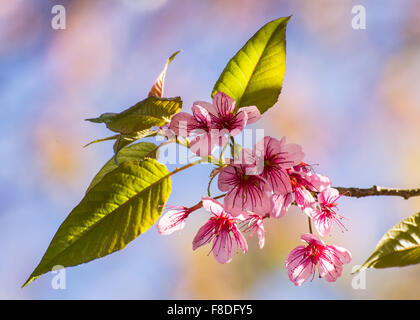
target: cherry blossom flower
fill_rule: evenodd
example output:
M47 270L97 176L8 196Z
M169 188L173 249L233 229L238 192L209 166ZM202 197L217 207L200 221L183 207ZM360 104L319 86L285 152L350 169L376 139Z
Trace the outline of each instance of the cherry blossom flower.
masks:
M263 160L263 169L261 176L267 181L266 188L268 191L272 191L276 194L283 194L290 193L292 189L289 176L287 170L288 169L299 164L303 160L304 156L301 146L294 144L287 144L285 136L281 140L271 137L266 137L255 145L254 150L255 157L263 159L257 159L256 162Z
M243 222L243 232L248 232L250 238L257 234L259 247L262 249L264 247L265 241L265 231L263 223L263 217L259 215L255 214L249 214L245 220Z
M271 199L272 207L271 216L277 218L283 216L293 202L294 200L303 212L312 217L316 202L311 192L321 192L330 186L331 182L329 178L312 172L307 164L303 163L303 162L287 170L291 184L292 192L287 194L274 194Z
M189 215L192 211L190 209L183 206L169 206L170 210L169 210L162 216L157 225L158 232L163 235L168 235L176 231L182 230L185 225L185 220Z
M202 199L203 207L213 215L206 224L199 229L193 241L193 250L194 250L208 243L212 242L212 251L215 258L220 264L228 263L232 260L235 249L235 247L245 253L248 251L248 246L246 240L237 226L239 219L234 217L229 213L225 209L219 202L211 198L203 197Z
M224 93L218 91L213 98L213 103L198 101L194 103L192 109L193 115L183 112L178 113L172 117L170 128L176 135L183 136L190 136L194 137L190 145L191 151L200 156L206 156L211 154L216 145L224 145L227 141L229 136L234 136L240 133L247 124L250 124L260 119L261 115L259 111L255 106L242 107L235 113L236 104L234 100Z
M170 123L169 128L173 131L175 135L185 137L189 136L193 137L190 144L191 151L200 156L206 156L211 154L215 146L220 143L218 130L214 129L211 121L211 117L208 110L198 105L193 105L192 109L193 115L184 112L180 112L174 115Z
M333 221L339 226L342 231L346 229L340 220L344 219L334 210L337 206L336 202L341 196L337 190L333 188L327 188L320 193L318 197L318 207L313 210L313 214L312 218L315 226L318 232L322 237L330 233Z
M325 243L316 236L311 234L304 234L300 238L308 244L307 246L302 245L297 247L290 252L286 260L286 267L288 270L289 279L298 287L311 277L314 278L317 268L318 270L319 276L324 278L330 282L334 282L341 276L343 268L343 264L348 264L351 260L351 253L346 249L332 245L325 245Z
M265 180L259 175L252 175L247 174L247 165L241 164L232 164L222 169L218 177L218 188L222 191L227 193L224 199L224 206L235 215L239 212L239 213L247 210L261 214L263 214L264 209L270 201L265 191Z

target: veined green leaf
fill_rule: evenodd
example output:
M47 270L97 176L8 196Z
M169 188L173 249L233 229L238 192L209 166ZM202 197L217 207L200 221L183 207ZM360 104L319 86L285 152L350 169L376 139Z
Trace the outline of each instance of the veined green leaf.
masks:
M123 163L115 169L104 176L102 180L87 192L80 204L76 206L57 231L41 261L24 285L25 286L43 274L52 270L54 266L60 265L65 267L78 265L107 255L124 248L127 244L150 228L158 219L169 196L171 189L170 175L165 166L152 159L146 159L142 161L128 161Z
M167 123L174 114L180 111L182 105L182 101L180 97L170 98L160 98L152 96L139 102L130 108L120 113L106 113L97 118L87 119L85 120L97 123L105 123L108 129L120 133L128 135L132 135L155 126L162 126Z
M262 114L275 104L281 91L285 69L286 47L286 41L285 37L286 27L290 17L285 17L270 22L263 26L237 53L228 63L215 85L212 92L212 97L219 91L223 92L235 99L237 108L248 106L256 106Z
M148 96L163 97L164 87L164 83L167 70L168 67L175 57L180 51L180 50L170 56L165 65L163 69L157 78L155 82L150 91Z
M373 253L366 261L356 272L362 271L367 268L379 268L400 267L420 263L420 212L407 218L391 229L382 237Z
M151 129L147 129L136 133L132 135L128 135L122 134L118 135L113 147L114 153L114 160L116 164L118 164L118 160L117 155L120 151L121 150L132 143L138 140L143 138L152 136L156 134L156 131L150 130Z
M155 158L157 157L156 150L157 146L154 143L140 142L123 149L117 156L117 163L121 164L128 161L137 160L142 160L146 157ZM115 159L110 159L100 170L93 179L86 192L93 188L97 183L101 181L104 176L118 167L114 160Z

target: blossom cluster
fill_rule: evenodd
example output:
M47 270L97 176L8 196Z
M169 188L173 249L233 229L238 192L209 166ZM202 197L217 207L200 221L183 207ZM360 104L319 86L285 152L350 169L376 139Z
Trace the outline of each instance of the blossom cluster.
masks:
M327 236L336 224L341 231L345 230L342 216L337 213L337 201L341 196L337 190L331 187L331 182L328 177L315 173L312 167L304 162L304 153L300 145L287 142L285 137L279 140L268 136L259 141L252 149L242 149L238 152L232 152L232 158L225 159L221 165L213 171L213 178L217 176L219 190L224 192L223 204L210 197L203 197L201 201L192 207L170 207L159 221L157 227L160 234L168 234L182 229L190 214L201 207L210 212L210 218L198 231L193 241L193 250L210 243L213 255L220 264L231 262L236 249L245 253L249 250L244 234L257 235L259 247L264 248L265 234L263 221L268 218L278 219L284 216L292 204L296 205L313 223L320 236ZM192 115L181 111L173 117L167 129L167 137L171 134L191 139L190 150L198 156L210 156L216 146L225 146L231 138L240 133L247 124L254 123L262 117L256 106L237 108L234 100L224 93L217 92L212 103L198 101L192 105ZM334 245L327 245L311 232L300 237L307 244L299 246L292 250L286 260L286 266L290 280L296 285L300 285L317 273L328 281L334 281L342 274L342 265L351 261L351 255L348 250Z

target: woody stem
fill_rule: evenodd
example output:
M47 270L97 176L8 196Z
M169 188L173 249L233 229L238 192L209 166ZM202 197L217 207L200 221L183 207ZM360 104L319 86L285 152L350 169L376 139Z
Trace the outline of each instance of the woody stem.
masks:
M386 188L374 185L373 187L367 188L342 187L333 187L338 190L340 194L342 194L345 196L358 198L372 196L399 196L405 198L403 199L408 199L416 196L420 196L420 188L408 189Z
M311 218L308 216L308 219L309 233L313 234L311 233L313 233L312 228Z

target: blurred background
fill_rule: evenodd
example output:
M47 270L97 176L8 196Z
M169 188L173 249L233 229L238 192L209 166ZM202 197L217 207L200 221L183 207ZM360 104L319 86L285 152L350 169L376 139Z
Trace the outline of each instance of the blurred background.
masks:
M315 165L316 172L330 176L335 186L369 187L374 184L391 187L420 187L420 81L420 2L405 0L342 1L218 0L148 0L46 1L16 0L0 2L0 202L0 299L363 299L420 299L420 266L366 271L366 289L356 290L352 288L351 268L364 262L385 232L404 218L420 210L420 199L384 198L340 199L340 213L346 217L348 232L342 233L337 228L325 241L348 248L354 254L352 263L345 266L343 276L334 284L317 278L297 288L288 279L284 264L288 252L300 243L299 236L307 231L307 219L294 208L283 219L266 221L266 246L260 251L254 238L250 240L248 254L237 253L231 264L219 265L208 253L210 246L192 252L191 243L197 230L209 217L205 212L193 216L181 233L161 237L154 227L128 245L124 250L80 266L66 269L66 290L54 290L51 285L53 274L46 274L24 289L20 287L38 263L59 225L82 198L91 179L112 154L112 142L105 142L82 148L88 141L112 135L104 126L83 121L106 112L119 112L144 98L169 55L179 49L183 49L168 69L165 96L182 96L186 112L195 100L210 100L211 89L227 62L260 27L271 20L293 14L287 30L287 64L282 93L278 102L254 128L264 128L267 134L301 144L306 152L306 162ZM193 205L205 194L210 166L201 165L173 177L173 190L168 205ZM66 30L55 30L51 28L52 6L61 3L66 9ZM359 4L366 7L366 30L354 30L351 25L353 6Z

